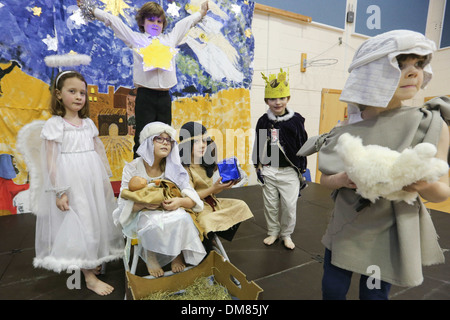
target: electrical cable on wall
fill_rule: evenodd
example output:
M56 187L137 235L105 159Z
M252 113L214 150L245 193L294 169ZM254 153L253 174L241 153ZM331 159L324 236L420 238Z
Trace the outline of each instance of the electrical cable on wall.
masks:
M339 60L334 58L331 58L327 59L316 59L309 62L307 62L306 67L313 67L328 66L336 64Z
M311 59L307 59L305 67L320 67L333 65L339 62L340 61L336 58L328 58L318 59L316 58L328 52L335 47L335 46L344 44L346 46L350 48L354 51L356 51L356 49L355 49L344 42L343 42L341 36L338 41L333 45L327 49L317 55ZM301 66L302 62L294 64L280 67L283 69L287 69L292 68L299 66ZM255 70L253 71L258 72L267 72L271 70L279 70L280 66L275 68Z

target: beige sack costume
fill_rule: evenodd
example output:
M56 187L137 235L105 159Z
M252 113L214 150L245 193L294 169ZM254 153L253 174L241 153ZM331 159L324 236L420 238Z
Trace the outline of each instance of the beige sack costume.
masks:
M206 190L214 184L217 172L217 168L215 152L215 143L208 135L205 127L199 123L190 121L181 126L179 139L180 141L180 153L181 161L189 175L189 181L192 188L199 192ZM196 221L206 236L211 232L229 231L225 233L218 234L224 238L231 241L240 223L254 216L248 206L244 201L237 199L218 198L213 194L203 199L204 209L197 214ZM206 150L203 155L201 164L192 163L192 150L195 141L206 139ZM239 168L241 175L242 181L247 179L245 172Z
M323 244L332 252L332 264L343 269L367 275L368 266L375 265L380 268L382 280L398 286L417 286L423 282L422 266L444 263L443 252L438 243L438 238L429 213L419 197L412 206L403 201L397 202L380 199L357 212L361 197L352 189L342 188L333 191L332 195L335 205L327 230L322 240ZM450 100L446 98L436 98L428 102L423 108L411 107L403 107L383 112L376 117L335 128L324 135L311 138L298 153L305 156L319 151L319 170L323 173L329 175L344 171L343 166L334 148L340 135L346 132L361 137L364 145L374 144L386 147L400 152L406 148L414 146L422 142L428 142L437 146L444 119L450 121ZM385 68L383 75L389 78L399 74L391 60L401 53L416 53L422 55L430 54L434 49L434 44L418 33L407 31L397 31L385 34L383 38L375 39L369 48L359 49L350 68L354 75L348 81L358 83L358 77L366 77L366 86L377 86L382 79L371 78L370 68ZM349 103L349 111L358 112L357 104L385 106L390 99L383 98L375 102L377 97L370 98L348 82L340 99ZM396 42L396 36L405 33L410 35L410 41ZM427 83L431 75L431 68L425 68L424 73ZM378 51L384 53L371 59ZM391 84L397 86L399 77ZM362 62L362 70L357 69Z
M210 195L205 199L203 199L204 205L204 209L197 216L197 222L204 231L205 236L210 232L225 231L237 224L253 217L253 215L247 204L243 201L239 199L218 198L214 195ZM186 168L190 178L191 186L198 192L202 191L210 187L213 183L213 178L208 177L204 168L197 164L192 164Z

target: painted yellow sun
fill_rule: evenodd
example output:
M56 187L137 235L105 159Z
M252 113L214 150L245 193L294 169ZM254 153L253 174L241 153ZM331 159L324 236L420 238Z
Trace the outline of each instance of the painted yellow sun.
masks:
M104 10L110 12L114 15L116 16L123 15L121 16L126 16L125 11L123 10L128 9L131 7L123 0L101 0L105 5L105 6Z

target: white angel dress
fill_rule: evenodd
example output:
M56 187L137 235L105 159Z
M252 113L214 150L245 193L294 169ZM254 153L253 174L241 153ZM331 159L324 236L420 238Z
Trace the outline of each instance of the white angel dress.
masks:
M81 126L75 126L67 122L60 116L53 116L45 122L40 134L42 145L40 152L40 159L30 159L33 155L26 156L27 152L23 152L32 178L30 188L36 196L32 211L37 215L35 244L36 254L32 265L59 272L75 268L90 269L95 268L103 263L118 259L123 256L124 240L120 229L115 226L112 218L112 214L117 205L109 179L110 170L104 147L98 135L98 130L90 118L83 119ZM70 208L67 212L59 210L56 206L56 195L63 192L68 195ZM18 141L21 145L20 149L26 151L26 131L24 127L19 134ZM36 186L36 177L41 175L41 185Z
M113 214L115 223L123 227L123 233L128 237L132 239L138 239L140 256L151 267L166 266L182 252L185 263L191 265L198 265L206 255L205 249L200 239L198 231L190 215L182 207L172 211L160 210L142 210L136 213L132 212L134 201L118 197L118 207ZM145 178L149 184L155 180L168 178L164 173L158 177L150 177L146 172L143 158L139 157L124 166L122 179L121 190L128 188L128 183L133 176L139 176ZM194 213L203 210L203 203L196 192L189 186L181 188L182 195L190 197L196 204L193 209ZM152 259L147 255L152 253ZM178 155L178 148L175 153ZM157 264L153 263L157 260Z

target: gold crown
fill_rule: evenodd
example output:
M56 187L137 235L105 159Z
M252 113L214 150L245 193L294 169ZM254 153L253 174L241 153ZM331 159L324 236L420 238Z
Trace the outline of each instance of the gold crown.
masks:
M290 90L289 83L287 77L287 73L281 68L278 75L274 74L270 74L268 79L261 71L262 77L266 81L265 91L265 99L278 98L282 98L290 96Z

